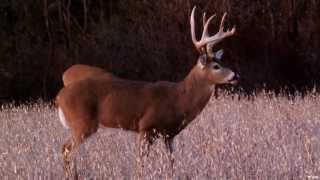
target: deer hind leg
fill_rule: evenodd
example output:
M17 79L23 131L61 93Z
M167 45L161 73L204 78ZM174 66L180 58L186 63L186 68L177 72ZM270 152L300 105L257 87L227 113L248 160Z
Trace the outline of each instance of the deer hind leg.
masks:
M75 161L73 161L72 156L76 153L79 147L85 139L83 135L81 138L77 137L72 137L69 139L67 141L63 146L63 150L62 151L63 155L64 167L65 174L67 178L71 177L72 173L72 168L71 164L72 162L74 163L74 167L73 168L75 176L75 180L78 175L77 171L76 170L76 165Z
M63 146L62 150L64 165L64 170L66 177L70 177L71 173L71 169L70 165L71 159L71 155L73 148L74 143L73 142L72 138L69 138L65 144Z
M66 143L63 146L62 152L63 156L64 164L64 169L66 176L66 177L70 177L72 173L71 168L71 164L72 160L74 164L74 167L73 167L75 175L75 177L76 179L78 175L76 169L76 162L74 161L73 161L72 156L78 151L80 145L91 135L97 131L98 127L98 123L93 123L91 122L86 125L82 125L80 129L80 127L72 129L73 130L72 137L68 139Z

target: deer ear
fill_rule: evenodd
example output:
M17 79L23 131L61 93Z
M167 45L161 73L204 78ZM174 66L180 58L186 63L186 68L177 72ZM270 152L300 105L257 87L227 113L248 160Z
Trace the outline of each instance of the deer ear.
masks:
M215 54L214 55L217 60L221 60L224 52L223 49L218 50L220 51L215 52Z

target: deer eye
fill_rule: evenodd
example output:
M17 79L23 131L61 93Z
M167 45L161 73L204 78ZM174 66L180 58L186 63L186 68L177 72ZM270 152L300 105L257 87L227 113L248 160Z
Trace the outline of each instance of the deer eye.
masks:
M218 64L214 64L216 65L213 65L213 69L218 70L220 69L220 66Z

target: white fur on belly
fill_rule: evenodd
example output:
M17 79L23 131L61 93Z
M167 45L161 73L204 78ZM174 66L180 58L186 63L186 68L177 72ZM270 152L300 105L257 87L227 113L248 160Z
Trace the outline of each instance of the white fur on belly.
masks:
M66 121L64 114L61 108L59 106L58 111L60 121L65 128L69 129L69 128Z

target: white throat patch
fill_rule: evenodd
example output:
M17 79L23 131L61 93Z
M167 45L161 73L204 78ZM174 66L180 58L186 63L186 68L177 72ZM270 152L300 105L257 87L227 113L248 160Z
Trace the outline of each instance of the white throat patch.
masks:
M215 90L215 85L211 85L210 88L210 89L213 93Z

